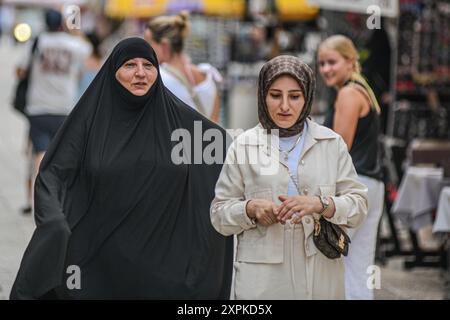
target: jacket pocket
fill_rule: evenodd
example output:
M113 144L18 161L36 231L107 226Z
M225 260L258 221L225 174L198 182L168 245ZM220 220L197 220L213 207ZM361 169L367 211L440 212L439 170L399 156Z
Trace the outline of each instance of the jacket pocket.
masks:
M265 242L260 244L256 246L251 246L243 244L238 245L236 257L236 262L257 263L261 263L272 264L283 263L284 259L283 248L283 242L280 246L276 247L275 244L268 244L266 240Z
M242 236L243 241L246 242L254 242L258 241L261 237L264 237L267 231L267 227L257 223L256 228L247 230ZM270 188L266 188L251 192L246 192L245 195L245 199L262 199L270 201L272 201L272 192Z

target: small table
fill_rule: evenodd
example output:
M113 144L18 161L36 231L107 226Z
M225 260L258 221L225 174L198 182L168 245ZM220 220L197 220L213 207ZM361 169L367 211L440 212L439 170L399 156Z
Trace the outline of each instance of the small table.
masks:
M444 250L446 250L446 261L445 265L446 269L446 280L450 281L450 236L449 238L450 230L450 186L448 186L443 188L440 194L436 215L436 219L433 226L433 233L435 233L442 237L444 241ZM450 284L448 281L447 288L447 299L450 299Z
M399 188L397 197L392 207L391 212L399 218L408 229L412 246L412 251L401 251L400 254L408 258L405 260L404 265L407 269L415 267L436 267L443 268L446 263L446 253L441 249L430 251L425 251L420 247L417 236L417 231L426 226L432 225L432 212L437 206L440 192L444 182L443 168L421 167L415 167L413 166L408 168L403 178Z
M408 228L416 232L423 227L432 224L432 215L429 213L437 207L440 192L442 187L443 177L443 168L417 167L409 167L401 182L398 192L397 198L394 203L392 211Z
M436 218L433 227L433 233L443 232L444 233L450 233L450 186L448 186L443 188L441 192L439 197L438 208L436 214Z

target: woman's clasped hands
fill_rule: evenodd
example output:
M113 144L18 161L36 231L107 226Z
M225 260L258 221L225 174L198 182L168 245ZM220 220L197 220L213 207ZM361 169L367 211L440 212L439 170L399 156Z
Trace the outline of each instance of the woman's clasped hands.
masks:
M299 224L302 218L307 215L311 215L316 212L320 212L322 209L322 205L319 198L315 196L304 196L300 195L292 196L279 195L278 198L281 202L281 204L277 206L274 202L264 199L251 199L247 204L246 210L249 218L253 219L265 226L269 226L276 223L284 224L291 219L291 223L295 224Z

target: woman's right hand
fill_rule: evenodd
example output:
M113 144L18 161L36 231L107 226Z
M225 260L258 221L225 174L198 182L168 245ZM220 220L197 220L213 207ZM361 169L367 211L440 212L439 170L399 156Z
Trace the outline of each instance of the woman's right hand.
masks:
M246 212L249 218L257 220L261 225L265 226L269 226L278 222L276 214L275 214L277 207L273 202L268 200L262 199L251 199L247 204L246 208Z

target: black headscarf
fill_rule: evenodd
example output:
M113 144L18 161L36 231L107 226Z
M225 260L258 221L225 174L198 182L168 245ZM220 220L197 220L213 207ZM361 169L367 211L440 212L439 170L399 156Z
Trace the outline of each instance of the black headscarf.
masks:
M66 298L216 299L228 299L230 290L232 266L232 239L221 236L210 226L209 207L214 195L214 187L221 169L221 164L174 164L171 159L172 147L179 142L171 142L171 134L176 129L186 129L194 138L194 121L200 121L203 132L211 128L219 129L225 142L225 131L205 118L175 97L162 83L155 53L145 41L139 38L130 38L119 42L52 142L42 162L35 189L35 218L37 227L24 256L10 296L15 299L35 299L45 295ZM131 95L115 78L116 71L126 60L140 56L152 62L158 70L158 77L148 93L141 97ZM66 282L74 281L71 265L80 267L81 289L67 289ZM226 155L226 145L221 152Z
M315 79L314 74L310 67L299 58L287 55L280 55L265 63L260 72L258 84L258 116L261 124L266 130L275 129L279 129L279 137L287 137L295 135L302 132L306 119L310 113L314 97L315 85ZM281 128L277 126L269 114L266 103L266 98L269 88L277 78L283 75L290 75L298 82L304 96L305 102L302 112L294 125L289 128Z

